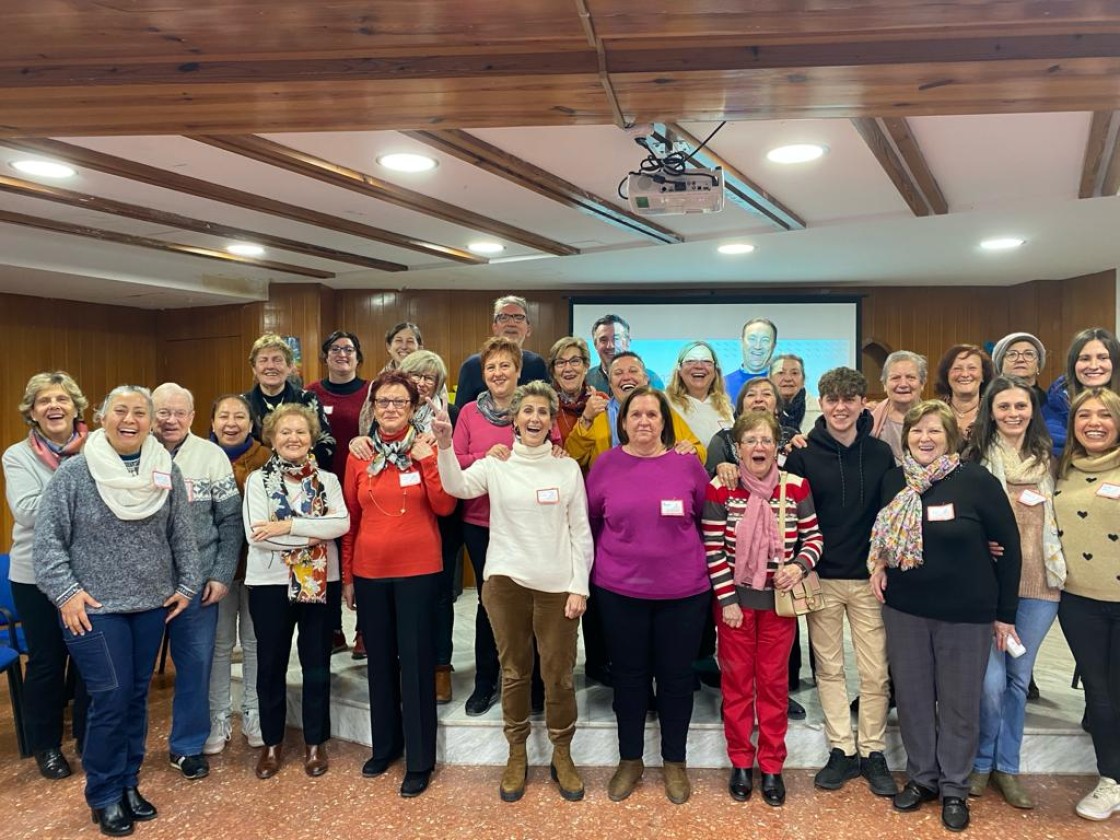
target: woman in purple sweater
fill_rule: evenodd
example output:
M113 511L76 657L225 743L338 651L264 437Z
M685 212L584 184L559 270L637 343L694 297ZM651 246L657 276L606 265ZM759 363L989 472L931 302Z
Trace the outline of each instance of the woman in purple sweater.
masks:
M712 597L699 525L709 477L696 455L675 453L669 402L661 391L641 386L628 393L620 408L618 422L619 446L604 453L596 461L587 479L589 513L597 547L592 579L593 597L599 600L614 676L614 707L618 724L620 763L607 788L610 799L618 802L629 796L643 774L644 731L651 680L656 678L661 733L664 783L669 800L680 805L689 799L690 786L685 767L687 734L693 707L692 665Z

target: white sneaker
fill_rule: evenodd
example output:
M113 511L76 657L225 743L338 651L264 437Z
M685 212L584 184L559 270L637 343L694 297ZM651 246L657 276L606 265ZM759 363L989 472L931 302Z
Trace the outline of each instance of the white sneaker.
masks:
M264 746L264 741L262 735L258 711L248 711L242 715L242 731L247 740L249 746L255 748Z
M1107 777L1101 777L1095 789L1080 801L1076 807L1076 813L1083 818L1096 821L1105 821L1112 815L1120 812L1120 783Z
M221 753L232 736L232 728L230 719L228 714L212 715L210 734L203 746L203 755L213 755Z

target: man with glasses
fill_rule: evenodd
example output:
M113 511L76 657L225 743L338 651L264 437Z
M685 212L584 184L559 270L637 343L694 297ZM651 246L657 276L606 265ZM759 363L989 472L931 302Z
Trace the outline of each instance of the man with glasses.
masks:
M532 326L528 315L527 302L522 296L508 295L499 298L493 303L492 334L512 340L520 347L532 333ZM454 405L460 408L474 401L485 390L480 357L476 352L462 363L458 376ZM550 378L546 361L534 352L522 349L522 362L518 385L537 380L548 382Z
M618 314L607 314L593 322L591 334L594 346L600 360L600 365L587 373L586 381L597 390L606 393L610 393L610 381L609 372L611 361L617 353L626 352L630 347L630 324ZM660 390L664 390L664 383L652 369L646 368L649 385Z
M201 779L209 773L205 747L223 746L229 736L227 719L218 720L219 732L215 733L209 706L209 686L218 617L218 603L228 591L238 564L243 536L240 498L230 461L219 445L191 433L195 405L190 391L168 381L151 392L155 412L154 435L170 453L186 484L205 584L183 612L166 625L175 672L172 726L169 740L170 764L189 780Z

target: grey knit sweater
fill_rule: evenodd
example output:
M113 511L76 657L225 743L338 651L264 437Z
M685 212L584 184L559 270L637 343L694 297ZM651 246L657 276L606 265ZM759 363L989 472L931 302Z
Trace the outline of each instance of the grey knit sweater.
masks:
M137 612L157 608L176 591L192 598L201 588L203 576L186 488L179 466L172 465L172 489L164 506L147 519L128 521L118 519L102 501L83 454L77 455L62 464L41 497L35 529L33 561L37 585L58 607L80 590L84 590L103 605L99 608L87 608L87 612L98 614Z

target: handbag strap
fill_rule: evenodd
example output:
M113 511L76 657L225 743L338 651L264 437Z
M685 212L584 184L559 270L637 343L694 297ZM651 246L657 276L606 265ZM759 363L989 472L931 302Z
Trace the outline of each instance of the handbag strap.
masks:
M786 504L787 473L783 471L779 471L779 503L778 514L779 536L781 540L782 548L782 556L780 560L779 566L785 564L785 556L786 524L787 515Z

